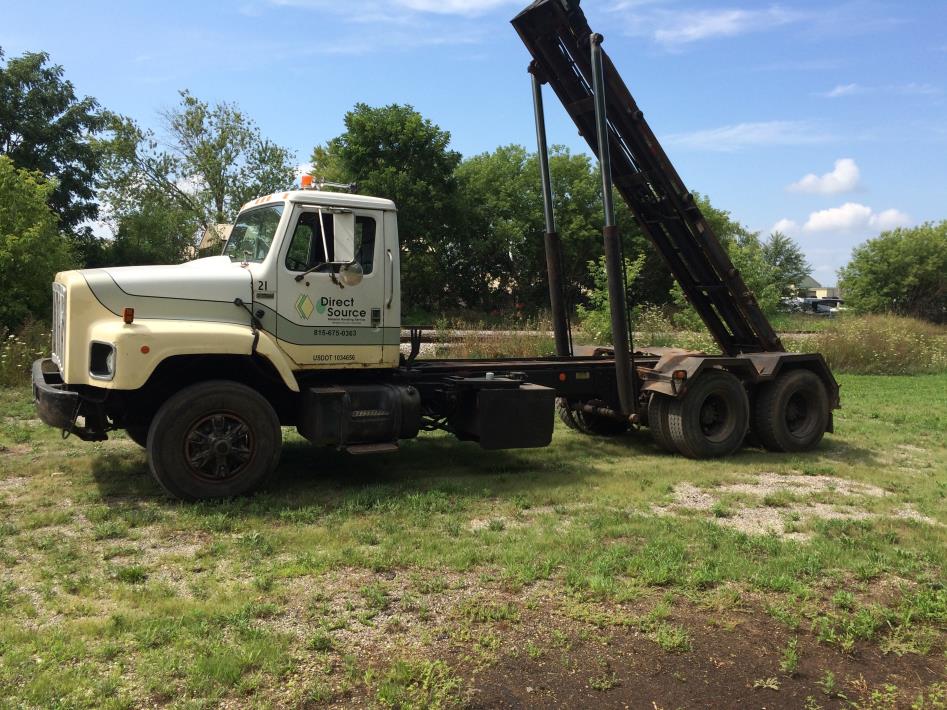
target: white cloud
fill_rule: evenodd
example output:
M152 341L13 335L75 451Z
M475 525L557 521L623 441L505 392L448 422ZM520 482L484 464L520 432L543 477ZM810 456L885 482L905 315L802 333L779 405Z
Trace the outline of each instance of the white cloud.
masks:
M908 82L910 83L867 86L856 83L841 84L828 91L817 94L826 98L838 98L866 94L890 94L912 96L940 96L944 91L939 87L926 83Z
M646 37L670 50L678 50L701 41L722 38L730 38L769 30L805 19L806 14L795 10L789 10L777 4L759 8L720 7L708 9L704 7L668 7L675 4L675 0L613 0L608 10L619 15L627 33L634 36Z
M938 96L943 93L942 89L931 84L911 82L911 83L896 86L891 88L897 93L907 95L930 96Z
M833 171L819 176L813 173L808 174L798 181L788 186L787 190L794 192L810 193L827 195L843 193L852 191L858 187L860 176L860 172L855 160L848 158L836 160Z
M504 6L522 4L519 0L395 0L395 4L413 10L441 14L454 14L468 16L479 15Z
M858 94L865 93L866 88L856 83L851 83L849 84L837 85L836 87L829 91L823 93L822 95L828 98L836 98Z
M749 122L686 133L672 134L667 139L667 144L687 148L720 152L733 152L750 147L800 145L823 143L832 137L821 132L809 122L799 121L769 121L767 122Z
M338 0L268 0L272 5L287 6L316 10L330 11L350 21L361 22L399 22L407 20L414 14L453 15L467 17L479 16L505 6L516 6L520 0L360 0L356 2L338 2Z
M799 227L798 223L793 220L786 218L784 218L777 221L769 230L771 234L778 232L786 235L790 235L794 234L798 231Z
M665 45L680 45L718 37L731 37L765 30L792 22L800 17L776 5L764 10L718 9L693 11L661 12L657 18L659 26L653 30L653 38L658 42Z
M870 226L881 231L893 229L897 227L908 226L911 222L910 216L896 209L892 208L873 215L870 221Z
M877 213L867 206L859 203L848 202L839 207L822 210L811 213L803 228L807 232L840 232L844 233L869 230L878 231L884 231L900 226L906 226L912 222L910 216L896 209L890 209Z
M488 23L478 17L503 8L518 7L522 0L362 0L347 2L336 0L250 0L255 4L243 6L239 11L247 16L256 16L269 9L279 11L287 8L314 13L305 21L330 25L335 29L330 35L299 50L302 55L363 55L389 50L407 50L433 46L478 44L489 38Z

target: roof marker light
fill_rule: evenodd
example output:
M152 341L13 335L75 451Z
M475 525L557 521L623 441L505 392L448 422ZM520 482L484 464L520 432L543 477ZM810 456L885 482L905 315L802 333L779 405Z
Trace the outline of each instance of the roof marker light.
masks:
M135 311L133 307L125 307L123 311L123 320L125 324L133 324Z

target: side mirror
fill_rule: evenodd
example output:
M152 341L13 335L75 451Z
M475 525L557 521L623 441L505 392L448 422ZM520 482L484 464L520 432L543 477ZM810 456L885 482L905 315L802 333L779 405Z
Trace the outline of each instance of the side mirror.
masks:
M348 264L355 260L355 215L351 212L335 212L333 217L334 252L333 261L337 263Z
M354 286L359 284L363 280L364 274L362 266L357 262L352 262L343 265L339 268L338 277L339 281L346 286Z

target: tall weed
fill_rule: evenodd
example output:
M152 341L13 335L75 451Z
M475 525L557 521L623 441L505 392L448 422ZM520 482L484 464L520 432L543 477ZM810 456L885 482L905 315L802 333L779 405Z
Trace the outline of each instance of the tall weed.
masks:
M888 375L930 374L947 372L947 328L909 317L890 315L846 316L836 319L821 332L798 338L784 338L786 348L796 352L821 352L834 372L842 373Z
M32 363L35 359L48 356L50 348L51 338L49 326L44 323L29 321L16 332L0 327L0 386L17 386L29 383Z
M506 357L523 357L546 356L556 353L554 339L549 333L551 326L547 319L524 319L515 330L493 330L485 323L455 322L441 320L435 324L437 343L434 353L435 357L456 358L490 359Z

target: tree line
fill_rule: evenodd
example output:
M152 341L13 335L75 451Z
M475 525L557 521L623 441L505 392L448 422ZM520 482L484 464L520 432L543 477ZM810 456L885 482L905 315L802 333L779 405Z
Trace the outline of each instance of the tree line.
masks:
M28 53L6 60L0 48L0 279L6 287L0 306L0 324L11 329L29 317L41 319L48 315L51 275L65 268L181 262L195 257L198 238L209 226L231 222L242 204L256 196L290 188L295 182L295 155L268 138L235 103L207 103L184 89L175 108L161 113L162 136L104 108L94 98L79 96L61 68L44 53ZM547 307L542 205L537 157L522 146L510 145L465 158L450 147L451 135L407 105L376 107L359 104L345 115L345 132L313 150L313 174L323 180L357 184L359 193L391 198L398 205L403 267L403 298L410 312L430 315L454 310L536 312ZM555 145L550 160L569 302L575 306L590 303L600 268L602 213L598 167L589 157ZM795 242L780 233L761 238L701 196L700 207L766 310L772 310L811 269ZM623 203L616 199L625 255L637 264L628 286L629 302L676 306L686 318L687 307L661 260ZM919 298L933 300L923 279L909 292L878 298L876 292L853 286L852 291L869 309L911 309ZM113 232L107 239L96 236L89 223L104 218ZM857 271L854 260L846 280L864 272L877 279L877 268ZM943 241L944 225L928 230ZM927 304L923 312L936 314L938 306ZM871 242L861 249L875 253Z

